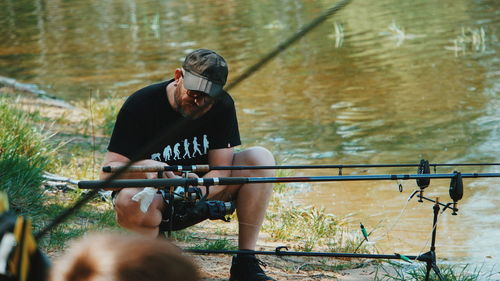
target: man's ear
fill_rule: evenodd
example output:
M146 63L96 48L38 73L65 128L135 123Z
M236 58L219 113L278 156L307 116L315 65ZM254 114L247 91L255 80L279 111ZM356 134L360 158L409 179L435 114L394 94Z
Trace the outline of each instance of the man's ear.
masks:
M182 71L182 69L181 68L177 68L174 73L174 78L176 81L177 83L182 76L183 76Z

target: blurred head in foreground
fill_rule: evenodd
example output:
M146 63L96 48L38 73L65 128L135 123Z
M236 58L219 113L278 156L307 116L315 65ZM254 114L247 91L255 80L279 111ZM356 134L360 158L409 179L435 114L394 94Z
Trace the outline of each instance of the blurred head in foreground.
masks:
M182 255L179 249L165 240L156 239L127 233L93 233L71 243L68 249L54 263L49 280L54 281L137 281L141 280L156 281L193 281L200 280L198 270L188 258Z

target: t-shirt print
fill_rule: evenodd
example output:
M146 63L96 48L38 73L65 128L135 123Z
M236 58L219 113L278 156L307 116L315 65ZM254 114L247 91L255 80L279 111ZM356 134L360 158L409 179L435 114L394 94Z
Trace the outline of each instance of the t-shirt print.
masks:
M164 148L162 152L154 153L151 155L151 159L165 162L169 161L185 159L189 159L203 155L207 155L209 148L209 143L208 138L206 134L205 134L199 138L196 136L191 139L185 139L172 145L168 145Z

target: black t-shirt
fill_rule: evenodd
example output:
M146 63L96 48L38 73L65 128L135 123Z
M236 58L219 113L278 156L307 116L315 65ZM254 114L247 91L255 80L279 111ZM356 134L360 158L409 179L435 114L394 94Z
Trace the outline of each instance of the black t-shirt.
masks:
M233 147L241 144L233 99L225 91L208 112L196 120L188 120L172 108L167 98L166 86L174 80L170 80L145 87L131 95L126 101L119 112L108 148L109 151L121 154L132 160L152 159L168 163L170 165L181 165L204 164L208 163L207 151L213 149Z

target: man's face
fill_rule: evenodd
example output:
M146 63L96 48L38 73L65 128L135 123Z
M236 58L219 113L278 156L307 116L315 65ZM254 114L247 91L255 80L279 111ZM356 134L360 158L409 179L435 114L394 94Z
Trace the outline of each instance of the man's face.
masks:
M177 86L175 90L174 99L176 106L176 110L184 117L191 120L197 119L209 111L215 102L215 99L203 92L187 90L184 86L184 81L182 75L177 82Z

